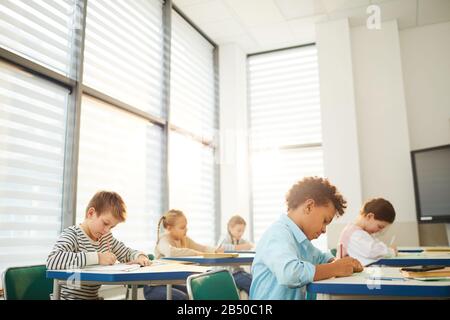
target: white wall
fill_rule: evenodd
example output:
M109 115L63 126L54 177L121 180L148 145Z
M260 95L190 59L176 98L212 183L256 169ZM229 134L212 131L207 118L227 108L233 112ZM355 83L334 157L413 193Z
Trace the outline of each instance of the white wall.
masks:
M444 145L450 143L450 22L447 22L420 27L400 31L400 40L408 119L411 150L415 150ZM422 238L432 239L443 239L444 229L437 223L433 228L429 226L421 226L422 232L429 232ZM447 242L450 246L450 224L446 225ZM430 244L443 244L434 242Z
M361 161L362 189L363 199L382 196L386 198L392 202L397 212L396 222L416 221L415 203L410 155L410 148L406 108L405 102L398 30L396 21L382 23L381 30L370 30L365 27L353 28L351 32L353 64L357 113L359 144Z
M346 183L345 174L351 180L353 208L348 211L343 219L337 219L328 229L328 246L334 247L344 223L355 218L362 202L373 197L383 197L391 201L396 209L397 215L396 222L384 236L388 237L393 233L397 233L398 245L419 245L410 157L410 147L400 47L397 23L393 21L383 23L380 30L369 30L365 26L349 29L347 19L318 24L317 29L317 40L319 44L319 63L320 67L324 141L327 135L336 146L343 146L341 155L338 149L328 148L325 156L333 159L333 163L325 162L327 175L336 179L335 183L339 188ZM346 104L345 112L339 113L343 100ZM360 184L355 182L358 173L360 177ZM327 119L335 119L333 126ZM357 199L358 190L361 199ZM350 76L348 70L353 71ZM346 196L344 188L342 193Z
M345 197L348 206L345 214L333 223L347 223L353 220L361 205L361 183L356 115L356 109L354 93L353 69L351 55L351 44L348 20L344 19L316 25L319 67L323 146L324 158L324 169L325 175L339 190Z
M219 55L220 110L221 164L221 169L220 173L221 177L221 233L226 232L226 227L229 217L235 214L239 214L249 223L250 202L249 183L248 156L247 119L247 80L246 55L238 45L232 44L229 44L220 46ZM250 238L250 230L247 230L243 237Z
M427 148L450 143L450 22L442 23L404 30L400 31L400 40L408 118L410 141L412 150Z

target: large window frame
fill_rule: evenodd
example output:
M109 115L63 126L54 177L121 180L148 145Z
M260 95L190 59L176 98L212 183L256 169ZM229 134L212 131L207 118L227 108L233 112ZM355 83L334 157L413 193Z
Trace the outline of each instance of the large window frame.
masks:
M247 55L247 107L248 129L249 134L248 136L249 172L249 179L250 209L249 215L250 225L250 237L252 241L257 240L255 234L255 220L254 189L253 187L255 178L253 177L252 166L254 163L253 159L255 154L262 153L261 150L255 151L252 147L252 119L251 108L252 104L251 93L251 78L249 61L251 57L256 56L285 51L288 51L292 49L301 49L316 46L316 43L309 43L307 44L259 52ZM322 151L322 140L318 141L313 141L305 143L284 143L275 148L271 147L263 147L262 150L270 151L287 152L291 151L294 152ZM315 240L312 242L323 246L324 240L322 237L319 241ZM287 192L288 188L284 191ZM320 101L319 103L319 109L320 107ZM320 87L319 92L320 94Z
M27 58L3 48L0 48L0 58L10 64L32 74L55 83L70 90L69 101L67 108L68 112L65 151L63 189L63 196L61 214L61 230L76 223L77 186L80 133L81 100L84 95L97 99L113 107L123 110L162 128L166 153L163 158L165 163L162 164L164 181L163 200L162 208L164 212L169 209L169 180L168 163L170 155L168 146L170 131L174 131L212 148L215 154L218 152L218 139L207 140L173 125L170 120L170 78L171 22L172 8L179 14L214 47L215 99L215 107L217 114L219 113L218 82L218 46L208 37L172 3L172 0L165 0L163 4L164 67L163 82L163 108L166 114L166 119L155 116L88 86L83 83L83 72L87 9L89 0L75 0L79 16L79 24L75 31L73 39L74 48L79 48L72 52L72 68L68 75L64 75L44 65L35 62ZM219 167L216 162L215 169L216 186L215 190L216 204L215 218L216 222L215 231L215 237L219 238L220 222L220 194ZM215 128L219 129L218 115Z

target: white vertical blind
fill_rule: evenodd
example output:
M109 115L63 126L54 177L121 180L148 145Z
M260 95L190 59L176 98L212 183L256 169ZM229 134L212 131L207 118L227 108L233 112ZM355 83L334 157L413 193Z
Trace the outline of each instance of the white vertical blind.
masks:
M172 20L171 75L171 123L206 139L212 139L216 125L217 110L215 104L215 95L214 60L213 56L214 46L210 43L177 13L173 11Z
M0 46L44 65L54 70L68 76L70 67L71 49L73 43L72 36L75 28L79 23L76 19L81 16L77 13L76 0L2 0L0 3Z
M217 107L215 103L215 95L214 46L177 13L172 10L171 71L170 120L172 124L196 136L208 141L212 141L217 121ZM188 235L199 243L211 245L216 241L216 184L214 162L214 154L215 150L213 146L206 146L186 135L171 131L169 141L169 166L170 208L176 208L182 210L188 217Z
M285 196L287 192L294 183L306 176L323 176L323 158L321 144L321 123L317 51L315 46L303 47L250 56L248 60L251 136L251 146L253 217L254 237L257 242L263 233L281 214L286 212ZM315 244L325 250L327 240L322 237ZM306 144L315 144L315 147L307 147Z
M186 214L188 222L188 236L200 243L209 245L213 245L215 241L215 182L213 149L175 132L172 132L169 139L170 141L169 173L170 185L170 207L174 209L180 209Z
M163 39L162 0L88 0L84 62L84 84L144 111L149 112L156 116L163 116L162 104L163 82Z
M69 91L46 80L41 79L0 61L0 272L7 267L21 265L44 264L48 254L56 240L61 228L61 216L64 154L68 95Z
M315 46L309 46L300 48L280 51L266 54L251 56L248 61L250 84L251 141L253 150L260 148L275 147L321 142L320 96L319 87L317 54Z
M84 219L86 207L91 197L99 190L106 190L118 192L124 200L128 209L128 217L125 223L119 224L114 230L114 235L128 246L147 252L153 252L157 233L156 226L162 211L162 190L163 172L162 167L164 151L163 132L161 128L141 118L111 106L88 96L84 96L82 103L77 199L77 224Z

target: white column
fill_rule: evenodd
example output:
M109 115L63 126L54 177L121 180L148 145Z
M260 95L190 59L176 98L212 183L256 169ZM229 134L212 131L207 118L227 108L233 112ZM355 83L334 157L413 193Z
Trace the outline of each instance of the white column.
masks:
M361 184L356 116L355 106L353 72L352 68L350 34L349 24L347 19L316 24L316 31L318 51L321 100L324 165L325 174L333 184L337 186L348 202L348 207L343 217L336 219L328 229L328 244L330 248L335 247L343 223L354 220L361 206Z
M234 44L220 45L219 55L220 111L221 163L221 210L222 214L221 221L221 232L226 232L226 224L230 216L237 214L241 215L247 222L247 230L243 237L250 238L249 222L249 171L248 167L247 104L246 55L238 45Z
M410 245L418 245L418 235L410 154L410 146L401 59L398 27L396 21L383 22L379 30L369 30L365 26L353 28L351 32L352 55L358 129L363 199L374 197L382 197L391 201L397 212L396 220L393 226L397 233L397 240Z

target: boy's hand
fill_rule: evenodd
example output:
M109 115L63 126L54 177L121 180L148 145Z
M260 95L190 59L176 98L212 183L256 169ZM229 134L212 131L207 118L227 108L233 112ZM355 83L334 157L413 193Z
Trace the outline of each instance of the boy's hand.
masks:
M225 249L223 246L219 246L221 247L216 248L214 252L217 253L222 253L226 250Z
M113 253L109 252L98 252L98 263L101 265L113 265L117 260L116 256Z
M151 264L151 262L146 255L140 254L137 259L134 260L129 262L128 264L139 264L141 266L150 266Z
M343 277L352 275L356 266L357 266L355 262L356 260L350 257L345 257L343 258L334 260L332 263L335 267L335 276L339 277Z
M356 272L362 272L364 270L364 266L360 263L360 261L356 259L353 259L353 271Z

